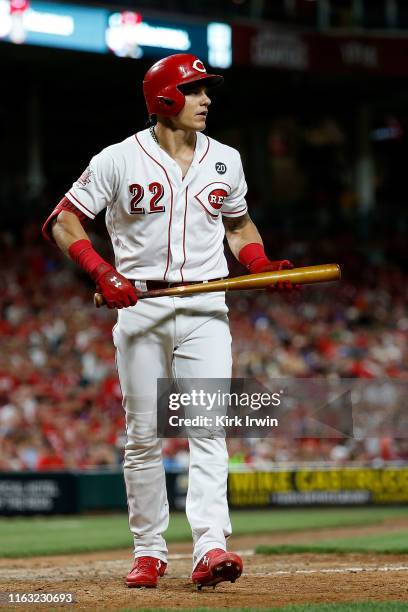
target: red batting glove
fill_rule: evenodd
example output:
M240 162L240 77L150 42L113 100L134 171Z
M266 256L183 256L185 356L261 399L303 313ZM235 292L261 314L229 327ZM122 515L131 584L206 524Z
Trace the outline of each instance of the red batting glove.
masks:
M267 258L263 246L258 243L249 243L239 251L239 261L248 269L251 274L288 269L291 269L295 266L288 260L280 260L272 261ZM268 287L267 290L272 292L276 291L290 292L294 289L299 289L300 285L292 283L288 281L282 281Z
M96 279L97 287L97 291L101 293L108 308L112 309L116 308L120 309L135 305L138 300L138 294L133 284L126 278L122 275L114 268L108 264L100 264L97 269L98 275Z
M69 248L69 254L72 260L88 273L95 282L97 286L97 290L101 293L108 308L123 308L135 305L138 300L138 294L133 284L116 270L97 253L93 248L89 240L82 239L73 243Z

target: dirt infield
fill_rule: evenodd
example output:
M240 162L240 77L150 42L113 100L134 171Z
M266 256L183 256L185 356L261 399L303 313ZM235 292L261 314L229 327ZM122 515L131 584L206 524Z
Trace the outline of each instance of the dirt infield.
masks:
M180 544L171 546L168 573L160 580L159 589L127 589L122 581L131 564L130 551L120 551L53 557L39 557L27 559L0 560L0 591L43 593L74 592L76 599L75 610L112 610L122 608L158 607L179 609L201 607L263 607L293 603L306 603L381 600L408 601L408 555L348 554L303 554L270 556L253 554L253 548L259 544L282 544L322 539L337 536L349 537L356 534L388 532L407 525L407 521L395 521L378 526L334 529L324 529L320 531L234 538L229 548L241 551L245 565L243 577L234 584L221 584L214 590L209 588L198 593L190 581L191 563L191 544ZM30 610L47 608L30 605Z

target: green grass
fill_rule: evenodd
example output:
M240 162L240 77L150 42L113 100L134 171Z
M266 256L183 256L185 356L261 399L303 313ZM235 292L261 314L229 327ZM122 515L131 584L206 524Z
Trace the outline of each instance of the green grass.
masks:
M283 545L273 546L263 545L256 548L256 553L273 554L304 553L310 552L317 553L356 553L360 552L365 553L373 552L386 554L391 553L408 554L408 531L401 531L389 533L375 534L361 536L355 536L351 538L328 539L303 545Z
M16 557L42 555L75 553L131 547L132 543L128 528L127 516L124 514L102 515L66 517L0 518L0 557ZM251 511L235 511L231 513L234 534L239 535L248 534L286 532L327 527L377 524L385 520L407 515L406 508L384 508L307 509ZM167 542L191 541L191 530L183 513L176 513L171 516L170 527L166 535Z
M407 612L407 602L378 601L374 602L364 602L321 604L308 603L302 604L293 604L281 607L243 608L221 608L223 609L201 607L192 609L176 608L181 612ZM127 608L119 610L122 612L168 612L169 608L142 608L134 609Z

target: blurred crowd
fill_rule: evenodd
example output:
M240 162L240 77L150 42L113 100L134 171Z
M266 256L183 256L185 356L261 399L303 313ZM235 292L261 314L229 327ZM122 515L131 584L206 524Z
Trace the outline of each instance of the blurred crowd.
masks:
M37 227L27 226L18 241L11 233L0 233L1 264L0 285L0 471L67 469L83 469L118 466L122 461L125 436L125 426L111 334L115 314L105 309L95 309L92 303L93 287L58 250L44 243L38 235ZM380 377L408 380L408 337L407 285L402 266L404 242L399 240L359 246L345 235L326 242L312 245L295 242L286 247L285 255L299 265L341 260L344 272L342 283L308 288L287 296L263 292L231 294L228 299L233 340L234 377L254 377L261 382L280 377L342 377L372 379ZM231 466L261 466L302 462L330 462L337 465L355 461L370 465L408 460L408 446L403 430L399 439L377 426L374 435L362 439L336 437L332 439L306 436L293 439L278 435L267 439L229 439ZM167 469L178 469L188 465L188 446L186 440L172 439L164 442L164 453ZM231 261L232 275L243 271ZM368 404L367 422L372 421Z

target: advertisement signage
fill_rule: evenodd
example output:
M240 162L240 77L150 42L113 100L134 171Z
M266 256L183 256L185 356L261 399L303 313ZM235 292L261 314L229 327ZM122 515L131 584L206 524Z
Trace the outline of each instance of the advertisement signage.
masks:
M106 43L109 49L118 56L138 59L144 56L163 56L173 53L192 53L194 47L194 53L202 57L207 57L206 30L202 25L177 25L166 21L152 20L147 20L139 13L124 11L110 14L106 31Z
M78 508L77 481L73 474L64 472L42 473L29 472L25 473L1 473L0 478L0 516L33 515L71 514L77 512Z
M363 35L351 36L335 34L323 34L294 32L274 27L262 27L233 25L233 64L244 66L255 66L272 69L331 74L342 74L363 73L377 75L408 75L408 65L405 60L408 53L408 38L404 36L375 36Z
M183 21L151 19L143 13L128 11L118 11L114 12L101 8L34 0L0 0L0 40L17 44L25 44L68 49L98 53L112 53L120 57L139 59L143 57L159 58L174 53L193 53L214 67L226 68L230 66L232 61L232 44L231 27L223 23L190 23Z
M104 38L104 32L107 20L108 13L105 9L66 4L49 3L38 1L33 1L24 5L23 10L11 10L10 3L6 0L0 0L0 39L17 44L27 44L101 53L106 53L106 44Z
M248 507L330 505L399 504L408 502L408 467L400 467L380 468L358 467L324 468L309 467L287 470L283 469L268 471L233 472L229 474L228 487L229 504L233 507Z

